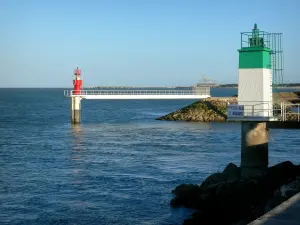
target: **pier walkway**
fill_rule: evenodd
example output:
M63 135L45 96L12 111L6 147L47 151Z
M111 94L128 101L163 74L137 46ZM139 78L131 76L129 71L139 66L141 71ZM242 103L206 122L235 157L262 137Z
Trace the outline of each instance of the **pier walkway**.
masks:
M276 207L259 218L248 224L249 225L300 225L300 193L298 193L286 201Z
M204 99L210 97L210 87L198 87L193 90L82 90L78 91L74 90L65 90L63 94L67 97L79 97L82 99L116 99L114 100L121 99Z

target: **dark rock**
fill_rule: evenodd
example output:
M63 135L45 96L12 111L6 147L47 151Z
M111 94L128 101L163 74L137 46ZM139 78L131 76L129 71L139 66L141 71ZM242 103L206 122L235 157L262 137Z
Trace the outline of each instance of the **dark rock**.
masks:
M267 201L267 202L264 208L264 213L266 213L273 209L274 208L279 205L286 200L287 200L287 198L279 195L275 196Z
M204 202L208 202L210 199L212 195L210 192L203 192L205 193L200 193L199 198L200 196L200 199Z
M215 188L220 184L226 182L228 175L229 174L221 173L215 173L207 177L204 181L200 186L201 190L205 191L209 191L211 189Z
M205 214L201 211L197 212L194 212L192 216L192 218L188 219L185 220L183 224L186 225L202 224L204 224L203 221L204 223Z
M205 201L203 205L206 207L202 209L206 216L213 213L212 217L217 221L209 221L211 225L216 223L223 224L230 224L240 219L249 219L249 222L252 218L252 205L254 205L261 200L261 196L257 195L257 183L250 180L248 181L242 181L226 182L218 184L216 188L214 193L212 192L210 196L209 201ZM206 217L201 219L203 225ZM213 215L218 215L216 219Z
M199 185L190 184L183 184L178 186L171 192L176 195L174 199L172 199L170 204L171 204L172 207L178 207L183 206L189 208L201 208L201 202L202 204L201 195L200 196L201 192Z
M253 219L251 220L253 220L262 216L263 214L264 216L264 205L262 204L260 205L259 205L253 208L251 212L252 217Z
M300 180L298 179L295 180L288 184L289 186L300 192Z
M285 193L285 196L288 198L290 198L299 192L300 191L298 191L294 189L289 189L291 190L287 190Z
M244 220L240 220L236 222L231 225L245 225L249 224L249 221Z
M265 175L262 178L262 183L264 187L267 192L274 192L275 189L285 184L286 184L295 179L296 175L296 166L292 163L289 161L285 161L283 162L278 164L274 166L268 168Z
M182 195L186 193L187 192L194 191L192 190L197 190L199 187L199 185L191 184L182 184L178 186L173 190L172 189L172 193L176 195Z
M228 212L223 211L219 211L215 210L215 211L198 212L194 213L192 218L185 220L183 224L186 225L207 225L216 224L229 225L233 223L227 219L225 214Z
M300 176L300 164L296 166L296 175L299 176Z
M241 173L240 168L235 165L236 164L230 163L226 166L226 167L223 172L224 173L228 175L227 178L227 182L239 180L240 179L240 175Z
M300 181L298 180L294 180L296 181L293 181L285 185L284 185L280 188L281 196L289 198L293 196L299 192L300 190Z
M230 224L239 222L252 221L263 214L276 206L293 194L296 187L300 186L300 181L290 183L296 177L298 166L293 165L290 161L285 161L267 169L266 173L260 178L240 180L240 168L232 163L228 164L222 173L214 173L206 178L201 185L180 185L171 192L176 195L174 199L172 199L171 204L174 207L183 206L200 210L202 211L194 213L192 218L185 220L184 224ZM291 185L285 191L285 196L281 196L280 188L284 185Z
M235 164L231 163L229 163L225 168L223 171L223 173L231 173L232 171L236 171L237 168L238 170L238 168Z

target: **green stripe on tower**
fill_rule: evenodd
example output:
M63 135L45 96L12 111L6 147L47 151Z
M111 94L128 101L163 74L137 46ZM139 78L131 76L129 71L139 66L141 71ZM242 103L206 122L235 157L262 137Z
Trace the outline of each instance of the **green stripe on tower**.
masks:
M247 47L239 50L239 69L261 68L264 68L271 69L271 56L270 58L271 51L269 48L263 47Z

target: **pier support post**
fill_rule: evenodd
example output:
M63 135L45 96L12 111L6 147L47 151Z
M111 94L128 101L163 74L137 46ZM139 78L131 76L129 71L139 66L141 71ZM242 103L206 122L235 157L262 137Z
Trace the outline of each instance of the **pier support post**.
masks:
M241 133L242 131L241 140L241 176L244 178L256 177L262 175L263 171L264 173L268 167L268 131L266 122L241 122Z
M78 96L74 96L76 97L72 97L72 123L75 124L80 124L81 122L81 98Z

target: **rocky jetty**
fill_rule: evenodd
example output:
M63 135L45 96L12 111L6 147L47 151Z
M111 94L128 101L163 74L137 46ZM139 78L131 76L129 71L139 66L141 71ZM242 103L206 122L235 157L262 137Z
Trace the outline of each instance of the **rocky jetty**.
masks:
M172 207L184 207L196 209L198 211L193 213L192 217L184 221L184 225L201 224L220 224L227 225L231 224L240 225L247 224L261 216L297 193L300 192L300 165L295 165L289 161L285 161L269 168L261 177L249 179L243 179L240 175L240 168L232 163L228 164L224 171L213 174L207 177L202 184L183 184L178 186L172 192L175 196L170 203Z
M237 103L237 98L235 97L221 98L212 97L202 100L203 101L198 101L188 106L159 118L156 119L159 120L181 120L186 121L207 122L225 122L227 119L227 112L228 104L232 104Z
M195 102L190 105L161 117L157 118L157 120L180 121L208 122L227 122L227 114L228 104L237 104L237 97L211 97L206 99ZM281 92L279 93L274 93L273 96L274 101L279 102L296 103L300 102L300 92ZM298 119L297 115L289 114L287 120L296 120ZM280 105L277 105L276 108L280 109ZM292 112L291 109L288 109L287 112ZM275 113L280 114L279 109Z

